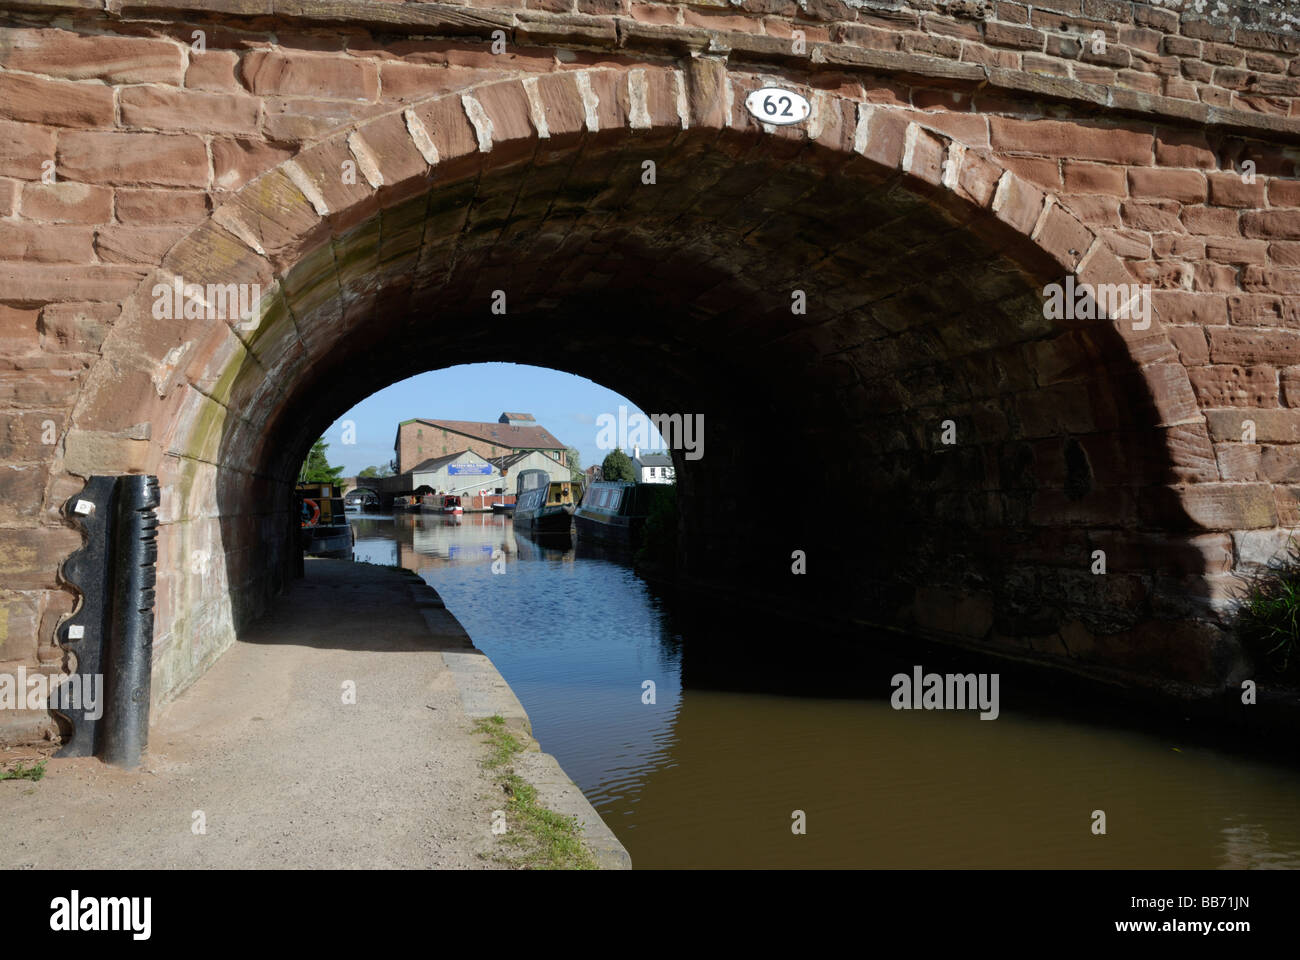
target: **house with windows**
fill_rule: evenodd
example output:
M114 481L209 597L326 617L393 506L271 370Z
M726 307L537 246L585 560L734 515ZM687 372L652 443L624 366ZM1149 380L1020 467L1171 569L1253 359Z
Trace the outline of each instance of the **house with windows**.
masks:
M467 449L485 460L521 453L539 452L567 467L567 447L537 423L532 415L525 413L502 413L497 422L475 422L418 418L404 421L398 425L394 448L398 475L410 472L415 466L427 460L446 457Z
M672 457L667 453L643 453L638 447L634 447L632 462L638 481L644 483L670 484L675 482L675 473Z

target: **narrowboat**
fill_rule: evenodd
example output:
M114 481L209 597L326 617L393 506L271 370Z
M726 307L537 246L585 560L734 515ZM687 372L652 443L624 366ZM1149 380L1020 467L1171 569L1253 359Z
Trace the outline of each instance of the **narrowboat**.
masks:
M570 534L573 514L581 494L582 484L575 481L552 481L547 471L538 469L523 470L518 476L514 520L515 529L540 534Z
M590 485L575 513L575 525L580 539L634 548L639 543L649 514L655 487L661 485L636 483L632 481L595 481Z
M347 518L344 502L339 486L327 483L299 483L295 489L300 511L300 544L305 556L350 557L353 543L353 531Z
M515 503L495 503L491 505L492 514L500 515L513 515L515 508Z
M420 499L420 511L424 513L431 513L449 515L458 515L463 513L463 507L459 496L447 494L427 494Z

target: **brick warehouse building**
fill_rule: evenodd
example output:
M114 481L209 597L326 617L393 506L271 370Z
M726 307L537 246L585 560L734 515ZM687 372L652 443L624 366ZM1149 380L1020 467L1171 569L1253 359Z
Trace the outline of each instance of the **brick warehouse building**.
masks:
M1300 519L1300 183L1300 40L1277 4L1118 0L664 3L647 0L478 0L470 4L224 0L21 0L0 15L0 669L60 670L66 662L79 594L63 565L83 539L64 507L92 474L154 473L162 487L152 697L169 701L206 670L293 575L293 477L312 439L352 404L387 384L436 366L492 360L543 364L609 383L644 409L705 415L708 457L677 462L682 582L715 594L808 604L847 623L880 623L1061 669L1194 698L1250 673L1231 628L1239 579L1275 557ZM767 506L763 486L746 483L751 454L777 437L803 451L818 486L857 497L831 530L792 511L776 529L752 522ZM1069 276L1087 284L1150 284L1151 323L1098 314L1046 318L1042 291ZM253 314L156 309L176 281L212 295L257 288ZM772 84L801 94L813 108L804 123L769 127L746 111L747 95ZM5 711L0 740L35 743L58 732L46 711ZM788 576L794 548L808 552L808 576ZM1105 577L1088 569L1096 550L1109 558Z
M470 450L486 459L539 450L553 457L562 464L567 463L567 448L544 428L527 422L535 420L531 415L503 413L497 423L443 420L413 419L399 423L394 449L399 474L407 471L420 462L429 458L446 456L465 450Z

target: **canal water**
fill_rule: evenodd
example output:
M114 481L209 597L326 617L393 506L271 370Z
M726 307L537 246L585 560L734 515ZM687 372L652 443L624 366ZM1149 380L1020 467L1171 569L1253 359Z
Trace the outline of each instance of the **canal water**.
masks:
M636 867L1300 868L1300 770L1162 731L1116 722L1109 709L1074 703L1068 714L1002 685L999 717L981 721L977 711L892 709L890 678L913 664L882 661L865 641L848 646L729 610L687 616L654 592L622 558L571 545L540 547L503 517L475 513L459 518L400 514L354 517L356 559L411 568L437 589L478 647L488 654L522 701L543 749L554 754L628 850ZM972 670L938 655L919 664L928 673ZM1105 834L1094 833L1098 810L1105 814Z

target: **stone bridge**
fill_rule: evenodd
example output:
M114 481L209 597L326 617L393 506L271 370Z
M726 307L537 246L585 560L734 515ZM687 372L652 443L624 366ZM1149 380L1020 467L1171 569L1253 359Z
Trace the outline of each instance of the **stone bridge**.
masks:
M705 415L705 458L679 459L682 583L750 604L756 595L802 605L820 621L891 626L1094 675L1195 695L1250 674L1230 627L1239 578L1277 554L1300 519L1300 182L1300 38L1296 14L1275 3L1089 0L476 0L468 4L323 0L8 0L0 12L0 669L65 669L61 627L78 600L59 568L81 541L61 510L90 474L156 473L162 492L154 700L174 699L261 613L295 568L291 486L309 443L350 406L380 387L429 368L494 359L552 366L604 382L648 410ZM1089 299L1045 310L1045 289L1148 284L1150 315L1095 309ZM797 91L812 104L804 123L759 125L745 97L765 85ZM4 712L0 740L29 743L55 734L45 712ZM833 512L800 513L804 490L839 504ZM807 574L791 573L794 551L806 551Z

